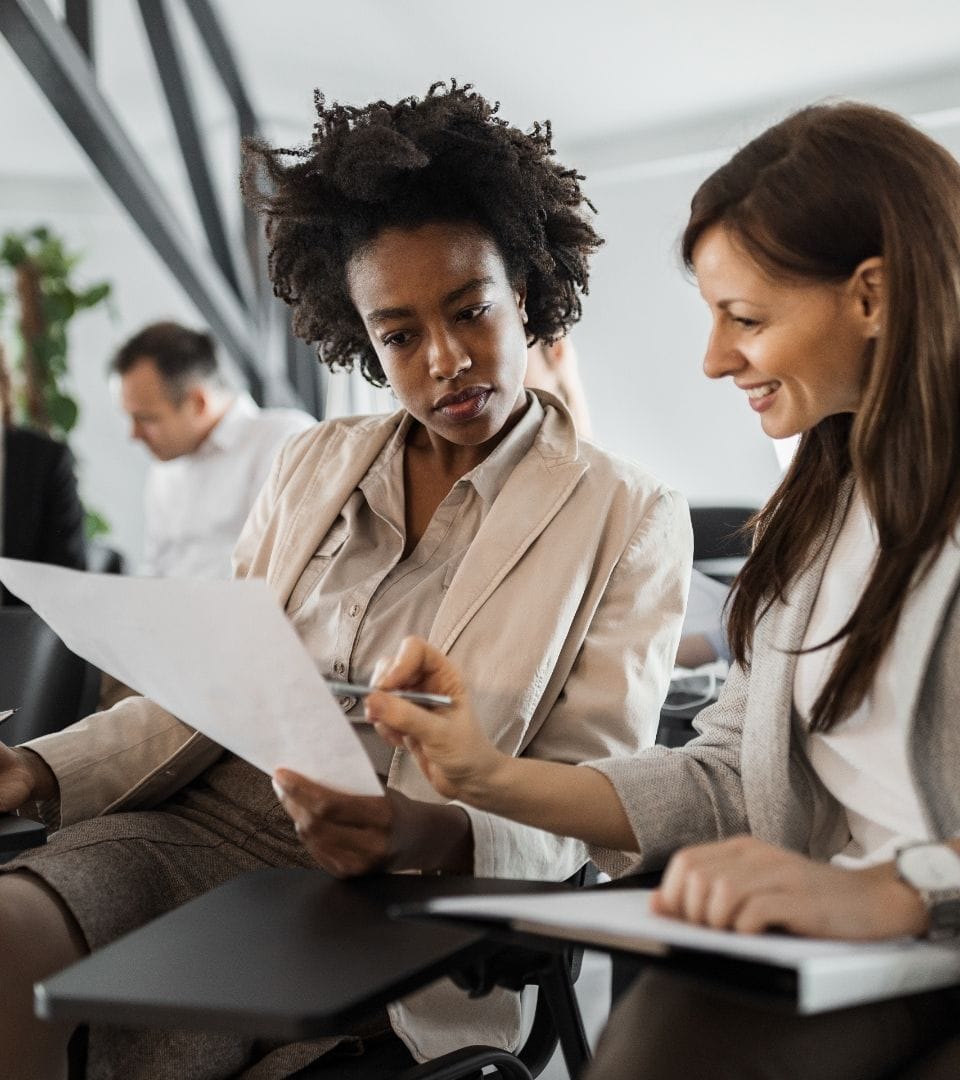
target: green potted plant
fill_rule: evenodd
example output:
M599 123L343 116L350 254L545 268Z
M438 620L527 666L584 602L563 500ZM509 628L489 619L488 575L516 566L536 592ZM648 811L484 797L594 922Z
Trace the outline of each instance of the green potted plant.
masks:
M68 388L68 324L79 312L90 309L106 301L112 291L109 282L98 282L82 288L75 283L74 271L80 257L67 251L63 241L43 225L24 232L9 231L0 238L0 272L6 280L0 281L0 316L4 315L15 300L16 308L11 312L16 342L13 352L15 376L14 411L17 422L65 440L78 421L79 407ZM86 532L90 538L109 532L109 526L102 515L88 507L86 511Z

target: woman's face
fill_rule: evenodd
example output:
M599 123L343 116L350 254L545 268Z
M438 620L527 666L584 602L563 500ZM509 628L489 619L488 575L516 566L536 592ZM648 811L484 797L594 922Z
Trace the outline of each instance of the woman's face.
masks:
M524 304L525 290L512 287L495 242L479 228L467 225L433 223L410 229L387 228L350 260L347 270L348 288L392 389L403 407L435 436L458 446L480 446L498 437L509 419L519 414L524 405L523 379L527 353Z
M704 361L704 372L711 378L731 377L746 394L750 407L760 414L763 431L775 439L805 432L830 415L857 411L866 379L870 340L879 334L880 259L866 260L848 280L839 284L771 279L737 242L727 228L718 224L707 230L694 248L693 261L700 290L713 315L713 326Z

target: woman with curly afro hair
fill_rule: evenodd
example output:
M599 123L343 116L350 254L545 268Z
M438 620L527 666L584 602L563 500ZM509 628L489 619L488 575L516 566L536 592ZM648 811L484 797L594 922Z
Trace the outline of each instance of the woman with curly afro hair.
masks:
M428 638L468 674L483 731L505 752L567 763L635 753L653 741L680 629L691 550L689 518L682 500L645 473L579 439L561 402L523 389L527 348L562 335L579 316L589 257L599 243L577 175L554 160L548 125L522 133L468 87L434 86L425 98L355 108L318 101L311 146L291 152L248 143L243 188L266 219L274 290L292 307L294 326L332 369L358 367L371 382L390 385L400 407L394 415L357 417L318 424L283 447L234 552L237 577L265 577L324 676L359 682L375 679L375 659L415 633ZM30 1017L30 984L67 962L249 868L319 866L341 877L386 870L558 880L568 877L587 857L580 843L442 801L422 777L412 754L379 741L354 698L340 700L385 787L379 798L340 793L286 768L268 778L142 698L132 698L68 731L0 754L0 810L43 799L61 826L46 848L6 865L0 884L0 1068L7 1079L62 1076L64 1032L44 1029ZM520 997L502 990L475 1002L446 980L391 1006L360 1034L281 1047L211 1035L152 1035L91 1028L87 1077L145 1077L284 1076L320 1057L318 1076L378 1078L472 1042L517 1046L521 1031Z

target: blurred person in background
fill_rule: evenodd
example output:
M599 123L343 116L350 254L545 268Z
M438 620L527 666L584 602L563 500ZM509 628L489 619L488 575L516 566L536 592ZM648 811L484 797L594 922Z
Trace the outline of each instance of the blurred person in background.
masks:
M79 498L72 454L66 445L38 432L12 425L12 387L4 359L0 352L0 555L82 569L86 566L83 509ZM21 603L0 587L0 606Z
M163 577L224 578L230 577L230 556L249 511L282 443L317 422L300 410L285 408L260 409L249 395L232 390L220 374L212 335L169 322L157 322L142 329L119 349L110 367L119 378L122 407L131 419L131 437L143 442L154 458L145 489L144 574Z
M527 356L527 368L524 385L528 387L542 389L551 393L565 404L573 419L578 433L582 438L593 438L591 421L585 393L579 374L576 352L569 337L565 336L553 342L537 342L529 348Z

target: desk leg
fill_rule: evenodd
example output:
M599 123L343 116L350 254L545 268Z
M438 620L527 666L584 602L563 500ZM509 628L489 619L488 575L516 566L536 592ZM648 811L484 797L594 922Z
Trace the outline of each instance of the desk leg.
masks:
M570 1080L577 1080L582 1074L591 1057L591 1053L574 989L567 958L564 954L554 956L548 968L542 972L540 979L541 989L545 994L559 1036L561 1049Z

